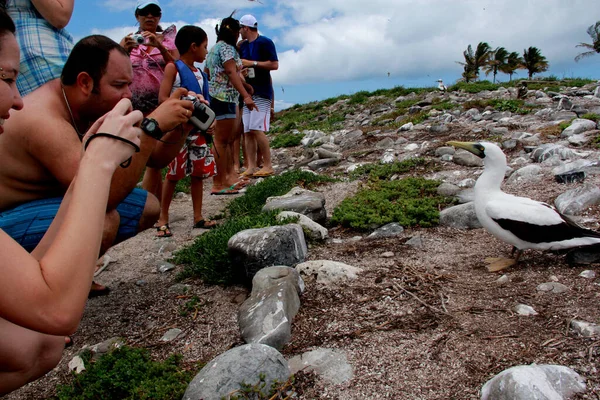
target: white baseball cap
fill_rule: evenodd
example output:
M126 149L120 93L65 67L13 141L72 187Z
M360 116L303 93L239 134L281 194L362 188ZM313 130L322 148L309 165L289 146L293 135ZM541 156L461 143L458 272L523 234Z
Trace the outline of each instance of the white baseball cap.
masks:
M158 0L138 0L137 2L136 9L142 9L150 5L155 5L161 8L160 4Z
M256 19L253 15L248 14L243 16L239 19L240 25L255 28L257 28L258 24L257 20Z

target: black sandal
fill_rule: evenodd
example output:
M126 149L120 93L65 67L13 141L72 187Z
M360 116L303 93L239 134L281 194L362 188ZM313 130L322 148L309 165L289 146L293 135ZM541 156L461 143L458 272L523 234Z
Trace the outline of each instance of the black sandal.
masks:
M124 142L134 147L136 153L140 152L140 147L133 142L125 138L115 135L108 133L96 133L89 138L84 145L84 151L86 150L92 140L93 139L99 137L107 137ZM119 165L123 168L128 168L131 163L132 157L129 158Z

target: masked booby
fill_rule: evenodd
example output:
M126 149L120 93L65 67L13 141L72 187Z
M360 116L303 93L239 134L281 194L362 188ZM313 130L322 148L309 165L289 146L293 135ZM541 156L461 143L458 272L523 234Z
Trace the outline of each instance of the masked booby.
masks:
M487 270L498 271L508 267L518 262L521 251L526 249L545 250L560 250L586 246L600 243L600 233L583 228L545 203L504 193L500 187L505 175L507 165L505 155L497 145L487 142L475 143L450 141L446 144L464 149L483 159L484 163L484 172L478 179L475 186L475 209L477 217L484 228L495 237L513 246L513 251L518 250L516 259L491 259Z

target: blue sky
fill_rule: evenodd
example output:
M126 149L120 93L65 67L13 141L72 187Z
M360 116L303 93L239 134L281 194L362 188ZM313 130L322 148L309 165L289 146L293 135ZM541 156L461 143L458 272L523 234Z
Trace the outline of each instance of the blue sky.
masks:
M481 41L486 41L493 47L504 46L507 50L522 52L525 47L537 46L550 62L550 69L544 76L600 78L600 54L576 63L573 58L581 51L574 46L580 42L591 43L586 28L600 19L600 1L592 0L383 0L262 0L235 0L224 1L203 0L161 0L163 25L174 23L179 27L188 24L200 25L209 35L209 47L215 43L214 25L237 8L236 18L250 12L259 20L259 32L275 41L280 60L280 69L273 73L277 110L292 105L354 92L397 86L434 86L440 77L449 85L460 79L462 54L469 44L474 46ZM94 33L102 33L118 41L126 34L136 29L134 14L135 0L76 0L73 16L67 28L76 39ZM508 76L498 74L499 81L508 81ZM526 77L526 71L520 71L515 77Z

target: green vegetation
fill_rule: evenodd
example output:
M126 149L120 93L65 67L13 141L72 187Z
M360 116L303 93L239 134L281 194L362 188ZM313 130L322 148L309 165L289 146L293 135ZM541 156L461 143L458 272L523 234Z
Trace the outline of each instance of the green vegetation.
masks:
M173 355L163 362L152 361L149 354L148 350L124 346L105 355L95 362L91 362L90 353L84 354L85 372L75 376L71 385L58 385L57 390L57 399L62 400L85 400L89 399L142 400L148 399L156 400L181 398L187 386L192 379L195 371L187 371L180 365L182 357L178 355Z
M293 147L299 145L301 141L304 136L303 134L289 134L285 133L276 136L270 143L271 148Z
M525 50L523 54L523 68L528 70L528 76L530 80L534 74L543 72L548 70L549 66L547 59L543 56L538 48L532 46Z
M464 71L462 75L464 82L468 83L479 78L479 68L486 66L489 61L491 48L487 42L479 42L474 52L470 43L467 48L463 53L465 62L456 62L463 66Z
M271 387L266 390L266 380L264 374L260 374L258 382L254 384L249 384L244 382L240 383L240 389L231 394L226 400L283 400L290 399L289 392L294 389L295 380L293 375L285 382L282 383L276 380L272 383Z
M583 115L582 114L581 118L591 120L596 122L600 121L600 115L593 113L587 113Z
M437 195L436 189L440 182L417 177L410 177L395 181L373 181L365 188L359 191L355 196L345 199L334 211L331 223L360 230L374 229L382 225L393 222L397 222L405 227L418 225L424 227L429 227L435 225L439 222L439 209L452 201L447 198Z
M463 108L466 110L473 108L477 108L481 111L487 107L491 107L497 111L509 111L513 113L522 114L527 114L532 112L537 107L526 106L524 100L506 99L491 99L485 100L481 99L463 103Z
M572 122L572 120L568 121L564 121L558 124L558 126L560 130L561 133L562 131L570 126Z
M481 81L473 82L458 82L454 85L450 86L448 90L451 91L455 91L462 90L469 93L477 93L485 90L489 90L491 91L496 90L502 85L492 83L492 82L485 80Z
M268 197L283 195L296 186L312 187L319 183L333 181L333 179L303 171L291 171L278 176L268 178L256 185L248 188L244 196L234 199L228 206L226 211L227 219L222 225L198 237L192 245L178 251L174 255L174 263L185 264L185 268L179 278L198 277L210 284L230 284L241 281L244 277L243 273L238 266L233 265L228 254L227 243L231 237L242 230L266 227L288 223L286 221L278 222L276 218L276 213L262 213L261 211Z
M584 58L592 56L596 54L600 54L600 21L597 21L596 23L588 27L587 32L592 40L592 44L586 43L580 43L575 47L580 47L586 50L575 57L576 62Z
M396 174L402 174L414 170L418 167L422 167L428 165L428 162L423 158L411 158L403 161L386 164L377 163L362 165L352 172L351 177L356 178L365 175L369 175L369 180L386 180Z

